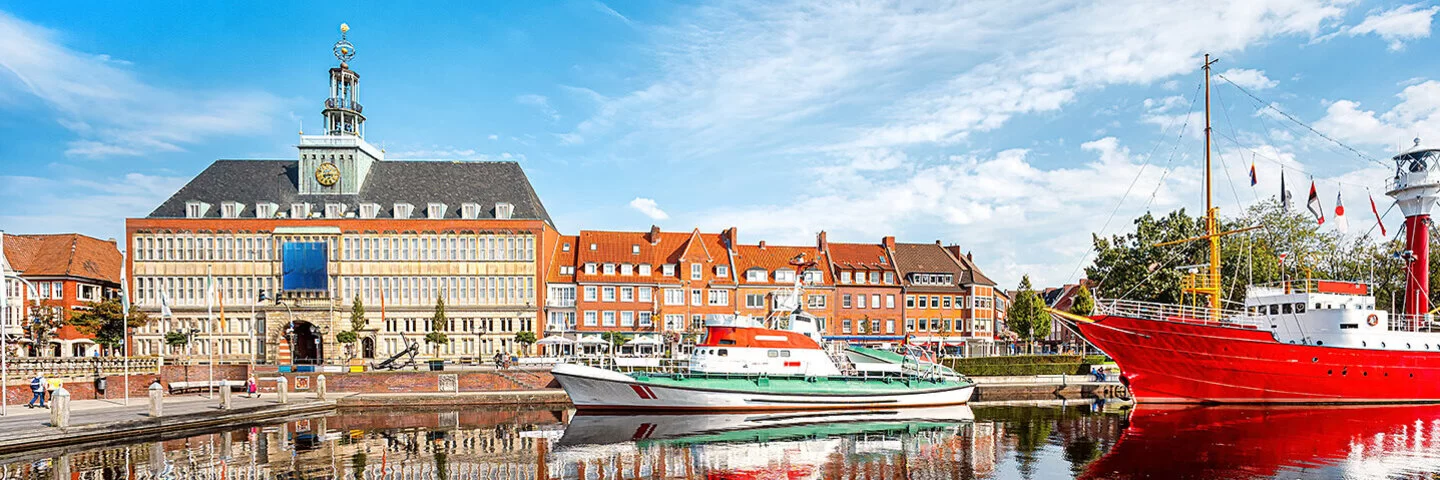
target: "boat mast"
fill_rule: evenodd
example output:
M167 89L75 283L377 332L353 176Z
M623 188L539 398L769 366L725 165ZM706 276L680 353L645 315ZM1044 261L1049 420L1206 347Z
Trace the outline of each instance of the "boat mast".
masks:
M1213 205L1213 187L1211 151L1212 139L1210 92L1211 65L1219 59L1212 61L1208 53L1204 56L1205 120L1205 184L1206 206L1206 235L1209 248L1209 261L1207 278L1196 292L1207 295L1212 318L1218 318L1220 307L1220 250L1217 223L1218 208Z

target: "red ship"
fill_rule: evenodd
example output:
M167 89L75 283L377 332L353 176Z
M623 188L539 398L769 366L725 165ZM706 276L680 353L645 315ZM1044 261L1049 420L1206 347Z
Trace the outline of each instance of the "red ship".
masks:
M1218 232L1217 211L1211 200L1209 99L1210 59L1207 54L1205 66L1206 122L1206 235L1156 246L1193 241L1209 242L1209 271L1193 273L1184 280L1184 292L1209 301L1196 306L1117 300L1098 301L1095 315L1084 317L1053 311L1062 321L1073 324L1084 338L1115 360L1122 370L1121 379L1139 403L1386 403L1440 401L1440 327L1429 309L1429 243L1430 211L1440 197L1440 150L1415 147L1394 157L1396 173L1386 194L1394 198L1405 217L1408 268L1403 315L1378 310L1371 290L1367 284L1311 280L1249 286L1243 310L1221 308L1219 237L1233 232Z

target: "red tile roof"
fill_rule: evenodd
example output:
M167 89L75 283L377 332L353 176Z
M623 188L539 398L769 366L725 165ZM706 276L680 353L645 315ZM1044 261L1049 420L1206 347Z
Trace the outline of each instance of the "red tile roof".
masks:
M822 284L833 284L832 275L826 271L827 258L818 248L809 246L784 246L766 245L763 249L758 245L736 245L735 270L741 284L776 284L773 272L777 270L788 268L800 275L802 271L790 262L803 254L806 262L815 262L815 268L822 273ZM767 271L766 282L749 282L745 280L745 272L753 268L759 268Z
M16 235L5 234L3 239L5 256L12 268L26 276L69 276L119 284L123 260L115 243L77 234Z
M575 267L579 249L578 236L567 236L563 235L558 238L546 279L547 283L575 283L575 269L568 274L561 274L561 267ZM568 251L565 249L568 244Z
M828 247L831 262L838 268L844 269L865 270L896 271L887 254L882 244L873 244L829 243Z
M681 263L699 262L709 265L730 265L729 257L720 234L703 234L696 230L688 233L674 232L643 232L581 231L578 237L577 280L583 282L611 282L622 281L680 283L680 278L662 275L661 266L667 264L677 264L677 274L688 278L688 272L678 272ZM639 277L637 268L636 274L628 277L621 275L604 275L601 269L605 263L634 265L647 264L651 266L651 278ZM730 278L714 278L714 268L706 268L705 281L718 284L734 284ZM597 263L597 273L592 275L583 273L586 263Z

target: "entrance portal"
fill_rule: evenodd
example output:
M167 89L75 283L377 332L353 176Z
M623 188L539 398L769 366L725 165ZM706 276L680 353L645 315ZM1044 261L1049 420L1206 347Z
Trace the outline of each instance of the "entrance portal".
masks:
M361 338L361 358L374 358L375 354L375 348L374 339L369 337Z
M319 365L323 357L323 346L318 330L311 323L302 321L293 321L290 326L290 334L292 353L292 363L298 365Z

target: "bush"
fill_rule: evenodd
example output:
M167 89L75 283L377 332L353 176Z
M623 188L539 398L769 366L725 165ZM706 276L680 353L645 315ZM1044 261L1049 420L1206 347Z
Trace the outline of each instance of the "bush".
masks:
M1024 355L1022 356L1005 356L944 359L944 364L960 373L970 376L1052 375L1081 375L1090 373L1090 366L1109 362L1104 355Z

